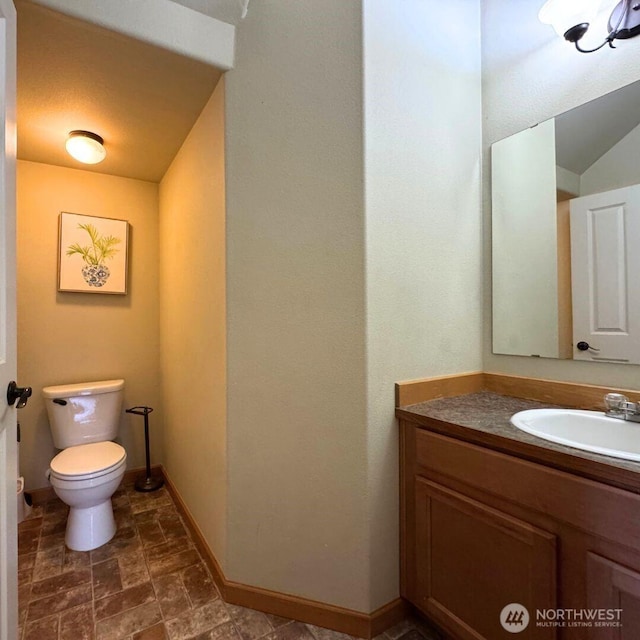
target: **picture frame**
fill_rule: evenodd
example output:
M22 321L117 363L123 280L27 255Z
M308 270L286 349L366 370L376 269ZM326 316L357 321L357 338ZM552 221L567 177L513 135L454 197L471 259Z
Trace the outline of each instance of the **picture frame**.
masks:
M127 295L127 282L129 221L116 219L65 212L61 212L59 216L58 285L58 291L63 292L95 293Z

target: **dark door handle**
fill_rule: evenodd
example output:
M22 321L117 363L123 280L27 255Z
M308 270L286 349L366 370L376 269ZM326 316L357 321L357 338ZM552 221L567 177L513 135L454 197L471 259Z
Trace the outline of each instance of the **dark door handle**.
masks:
M9 406L16 404L16 408L20 409L27 405L28 398L32 396L32 391L31 387L23 387L25 388L18 387L15 381L11 381L8 386L6 395Z

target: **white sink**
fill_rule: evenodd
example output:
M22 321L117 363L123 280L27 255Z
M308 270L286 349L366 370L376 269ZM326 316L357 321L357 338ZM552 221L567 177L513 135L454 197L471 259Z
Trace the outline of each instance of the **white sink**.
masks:
M523 411L515 414L511 417L511 423L516 427L528 433L553 442L592 452L629 460L640 461L640 424L606 416L603 412L576 410L552 409L536 409Z

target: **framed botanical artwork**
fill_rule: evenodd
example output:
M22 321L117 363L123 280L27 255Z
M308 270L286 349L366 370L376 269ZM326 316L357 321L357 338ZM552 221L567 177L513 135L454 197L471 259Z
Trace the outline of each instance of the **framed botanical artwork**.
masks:
M128 221L122 220L62 212L59 221L58 290L64 292L76 292L118 294L126 294L127 279Z

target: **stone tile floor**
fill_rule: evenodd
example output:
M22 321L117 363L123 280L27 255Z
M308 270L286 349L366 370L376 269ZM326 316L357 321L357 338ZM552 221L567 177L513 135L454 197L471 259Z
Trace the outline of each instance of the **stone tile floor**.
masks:
M59 499L36 508L30 517L19 525L19 640L349 640L350 636L223 602L166 489L147 494L135 492L132 485L124 485L114 494L113 503L118 529L115 537L107 544L91 552L78 552L67 549L64 543L67 508ZM378 640L432 640L438 637L418 620L407 620L379 636Z

